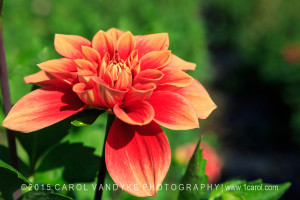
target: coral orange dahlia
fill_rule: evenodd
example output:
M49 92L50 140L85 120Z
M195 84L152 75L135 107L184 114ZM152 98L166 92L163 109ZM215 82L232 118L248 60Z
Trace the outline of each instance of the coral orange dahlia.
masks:
M56 34L54 43L56 51L65 58L46 61L38 65L41 71L35 74L25 77L25 82L39 85L41 88L29 93L17 102L3 122L3 126L9 129L22 132L31 132L49 126L89 107L104 109L116 116L107 138L105 150L106 163L108 171L114 181L127 192L137 196L152 196L156 194L157 188L162 182L169 168L171 154L168 139L159 125L175 130L185 130L199 127L198 118L206 118L216 107L209 95L202 85L184 71L195 69L195 64L187 62L174 55L168 50L169 42L167 33L137 36L133 36L130 32L124 32L113 28L106 32L98 31L91 42L81 36ZM132 184L136 187L125 187Z

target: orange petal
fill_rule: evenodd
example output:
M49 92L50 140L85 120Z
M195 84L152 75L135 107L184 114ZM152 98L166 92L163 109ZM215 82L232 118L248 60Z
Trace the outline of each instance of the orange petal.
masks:
M95 99L94 89L90 87L86 84L82 83L78 83L73 86L73 90L79 97L84 103L90 106L97 107L102 107L105 105L103 105Z
M185 71L190 70L195 70L196 66L196 64L194 63L189 62L185 61L173 54L172 53L171 58L170 62L166 65L166 67L170 67Z
M162 79L158 81L157 85L170 85L180 87L185 87L191 84L194 79L191 76L184 72L174 68L166 67L161 70L161 71L164 75Z
M164 50L168 49L169 45L169 38L167 33L157 33L159 34L154 34L138 36L135 36L136 40L136 49L138 49L139 58L143 57L146 54L152 51L157 51Z
M45 62L38 64L38 67L45 71L50 72L63 72L61 73L68 72L76 72L77 70L75 62L73 60L66 58L60 58L62 59L57 59L49 60Z
M154 115L154 111L152 105L145 101L140 101L130 104L128 104L124 105L123 103L119 103L114 106L113 111L117 118L118 118L126 123L133 125L144 125L150 123L153 119Z
M118 90L111 88L104 83L105 82L100 82L98 79L94 78L92 78L94 82L94 87L98 88L97 89L96 100L100 102L103 105L108 108L113 108L116 104L121 102L124 98L125 94L126 94L127 90L124 91Z
M151 196L155 196L169 168L171 160L171 152L169 143L167 138L160 126L153 122L147 125L141 126L133 126L116 119L113 124L110 130L105 147L105 154L107 169L114 182L123 190L135 196L142 197Z
M124 101L126 103L134 102L139 101L148 100L151 96L153 92L153 91L156 87L156 85L152 83L146 84L141 84L137 83L134 87L131 87L127 93L126 93Z
M44 87L52 85L59 85L63 83L64 82L60 81L53 76L46 72L42 70L34 74L24 77L25 84L35 84L41 87Z
M77 73L76 75L77 68L75 63L73 60L66 58L60 58L62 59L57 59L51 60L38 64L38 67L43 70L49 73L55 77L68 83L71 84L77 79Z
M208 93L202 85L196 80L194 80L189 86L173 91L181 95L190 102L194 109L198 117L198 118L203 119L207 118L213 110L217 107L210 97Z
M100 31L96 33L92 41L92 45L94 49L96 49L99 53L101 57L102 59L107 51L111 57L113 57L115 51L113 41L111 37L103 31L101 29Z
M154 121L163 126L170 129L177 130L184 130L191 129L199 127L198 120L194 110L190 103L184 98L180 95L172 92L163 91L159 91L153 93L151 97L148 101L153 106L155 113Z
M51 86L46 88L38 89L26 95L17 102L13 107L1 125L11 130L22 132L32 132L46 127L56 123L86 108L86 106L70 88L59 88L55 86Z
M116 45L119 38L124 32L120 30L115 28L113 28L109 29L106 33L110 36L111 36L112 39L116 49Z
M164 74L158 70L152 69L147 69L137 74L133 81L134 84L140 83L141 84L156 83L163 78Z
M129 31L120 36L120 37L117 42L117 50L120 57L122 59L125 61L131 53L135 47L136 46L136 42L134 37Z
M76 63L77 69L79 71L90 71L96 74L97 72L97 70L93 64L87 60L83 59L77 59L73 61Z
M97 68L101 60L100 54L94 49L90 47L83 46L82 48L83 58L89 61L94 65L95 65Z
M107 69L106 71L109 61L110 63L110 57L108 53L106 53L103 58L100 65L99 70L98 68L99 77L104 77L102 76L106 73Z
M82 58L82 46L91 46L91 42L88 40L80 36L74 35L70 35L56 34L55 37L54 43L56 51L60 54L65 57L74 59L81 58Z
M84 83L88 83L91 77L95 75L97 75L97 67L90 62L90 61L83 59L77 59L73 61L76 63L76 64L78 72L77 71L79 81Z
M171 56L171 51L167 50L164 50L160 51L153 51L147 54L141 58L140 64L141 72L142 70L151 69L157 69L166 65L169 63Z

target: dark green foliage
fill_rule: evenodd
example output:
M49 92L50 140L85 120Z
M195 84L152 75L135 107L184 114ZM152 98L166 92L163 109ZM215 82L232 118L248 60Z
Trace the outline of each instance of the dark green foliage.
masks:
M2 145L0 145L0 160L1 160L6 163L10 163L9 151L7 147ZM19 166L19 171L26 177L28 177L29 173L29 166L20 159L19 160L18 162Z
M39 158L51 147L57 143L68 134L69 128L71 124L71 119L69 118L67 119L62 121L56 124L38 131L33 132L24 134L25 133L18 133L17 136L20 142L28 154L30 159L30 163L31 173L32 173Z
M73 117L72 125L80 127L81 126L85 126L93 124L95 122L99 115L103 114L106 111L104 110L93 109L89 110L85 110L77 114Z
M22 200L72 200L72 198L60 195L60 194L53 193L50 191L30 191L26 193L19 199Z
M1 160L0 161L0 198L1 200L1 196L6 200L12 200L13 198L13 194L16 190L21 189L21 185L24 184L30 184L29 180L27 179L20 173L15 169Z
M49 170L60 168L62 167L63 171L62 176L64 180L70 183L81 182L91 182L95 179L99 165L100 161L100 157L94 155L94 149L92 148L83 146L81 143L75 143L71 144L67 142L62 144L57 145L54 147L46 154L41 163L36 170L36 173L46 172Z

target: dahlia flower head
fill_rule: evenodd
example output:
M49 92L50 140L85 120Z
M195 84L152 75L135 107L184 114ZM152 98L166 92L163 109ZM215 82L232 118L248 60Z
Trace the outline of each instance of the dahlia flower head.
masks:
M112 28L106 32L101 30L94 35L92 42L80 36L56 34L54 44L56 51L64 58L50 60L37 65L42 70L32 75L25 77L25 84L35 84L41 87L24 96L14 105L2 124L6 128L25 133L38 130L56 123L83 110L92 108L105 110L116 117L109 132L105 146L105 155L108 172L118 186L133 195L142 197L155 195L167 172L170 165L171 155L170 146L166 135L159 125L174 130L185 130L199 127L198 118L205 119L216 107L206 90L199 82L184 71L195 69L196 65L185 61L174 55L168 50L169 44L168 33L135 36L131 33Z

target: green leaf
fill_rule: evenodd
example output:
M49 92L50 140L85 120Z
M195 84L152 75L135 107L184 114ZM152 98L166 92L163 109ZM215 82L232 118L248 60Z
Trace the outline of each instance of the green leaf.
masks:
M40 190L42 191L31 191L24 194L20 199L21 200L72 200L72 198L61 195L56 193L52 193L51 191L44 191Z
M63 179L69 183L82 182L91 182L95 179L99 165L100 157L93 154L95 153L93 148L83 146L82 143L71 143L65 142L67 143L60 144L56 146L47 153L43 158L39 167L37 168L35 176L36 180L42 177L43 173L47 178L49 170L57 174L62 174ZM52 170L57 170L56 172Z
M187 169L183 178L181 182L181 184L188 185L186 184L191 184L192 186L196 185L198 186L198 190L184 190L180 191L178 200L200 199L205 199L207 196L207 191L203 190L201 190L201 184L206 184L208 178L206 174L205 176L205 170L206 160L203 159L202 154L202 149L199 148L201 140L201 138L198 142L193 155L190 161L189 162Z
M290 186L290 183L285 183L276 185L263 183L262 180L258 180L250 182L247 182L243 180L235 180L233 181L229 181L219 185L219 187L214 189L211 193L209 199L210 200L232 200L230 199L236 200L234 199L242 200L246 199L247 200L278 200Z
M38 160L48 149L56 144L63 138L68 134L70 126L71 118L67 118L67 119L46 128L30 133L17 133L17 136L20 142L28 154L29 155L31 172L33 171Z
M94 123L98 117L100 115L104 113L106 111L104 110L92 109L90 110L85 110L79 113L74 116L74 120L71 122L73 125L78 127L90 125Z
M5 145L0 145L0 160L1 160L6 163L10 163L10 158L9 151L8 147L4 146ZM29 175L29 168L27 164L25 163L19 158L18 160L19 168L18 170L26 177L30 176Z
M1 195L4 199L9 200L13 199L13 194L16 190L20 189L22 184L30 184L30 181L27 179L19 172L11 166L1 160L0 161L0 189Z

